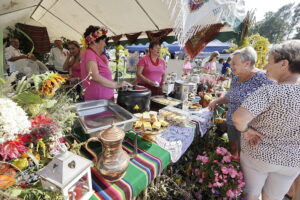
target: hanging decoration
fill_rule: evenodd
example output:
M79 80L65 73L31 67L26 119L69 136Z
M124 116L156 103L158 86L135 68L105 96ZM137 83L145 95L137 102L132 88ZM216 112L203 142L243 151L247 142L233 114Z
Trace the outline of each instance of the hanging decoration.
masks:
M129 44L132 44L136 42L138 37L140 36L142 32L136 32L138 33L129 34L125 34L125 35L129 42Z
M208 43L214 39L219 32L221 28L225 26L225 24L219 23L206 27L199 31L186 42L185 47L186 52L193 58L202 50L205 48Z
M190 39L200 31L211 26L211 25L221 23L227 23L227 26L234 30L240 25L243 20L245 16L245 0L168 0L164 0L169 6L172 11L172 17L175 18L175 27L174 31L177 38L180 46L184 47L187 41Z
M197 10L203 6L205 2L206 3L210 0L189 0L189 6L191 11L193 11Z
M47 29L48 28L44 27L33 26L25 24L17 23L15 26L19 32L20 30L22 34L23 34L33 43L33 47L30 53L33 53L33 51L39 53L47 53L51 50L50 41L48 34ZM28 36L28 37L24 34L25 32Z
M167 35L173 31L173 29L169 28L165 29L164 29L157 31L146 31L146 33L148 37L149 40L152 41L158 41L162 42L166 37Z
M121 34L122 35L118 35L110 37L116 45L118 44L123 35Z

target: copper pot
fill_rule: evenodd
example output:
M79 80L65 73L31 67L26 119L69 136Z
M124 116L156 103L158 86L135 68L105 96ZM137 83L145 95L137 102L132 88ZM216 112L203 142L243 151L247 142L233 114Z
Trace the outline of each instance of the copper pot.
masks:
M96 160L96 167L97 169L103 177L105 179L110 182L114 182L122 178L126 171L128 167L130 158L128 154L122 149L122 143L125 136L124 131L114 126L113 127L100 132L97 137L90 138L85 145L87 150ZM88 146L89 141L101 141L103 149L102 153L98 157Z

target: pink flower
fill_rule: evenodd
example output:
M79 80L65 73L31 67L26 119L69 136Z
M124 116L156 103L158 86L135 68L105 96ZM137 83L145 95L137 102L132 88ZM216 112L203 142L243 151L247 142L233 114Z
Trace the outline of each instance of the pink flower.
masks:
M214 179L215 182L218 182L219 180L218 176L215 176Z
M202 177L203 179L207 177L206 176L205 172L202 172Z
M243 188L245 186L245 182L238 180L238 188Z
M217 147L216 152L216 154L220 155L224 155L223 156L227 154L228 152L229 154L228 150L223 147Z
M219 187L219 188L224 186L224 183L216 182L213 184L213 187Z
M229 173L229 169L224 166L221 168L221 170L223 174L228 174Z
M218 160L214 160L213 163L218 164L220 162Z
M239 179L243 179L243 172L242 171L238 172L238 175L237 175Z
M231 177L231 178L235 178L238 174L236 170L232 168L230 168L229 167L228 172Z
M198 175L200 175L200 171L197 167L195 170L195 174Z
M213 186L209 181L208 186L210 188L214 187Z
M203 179L201 177L198 181L199 183L203 183Z
M23 142L16 140L12 140L14 141L8 141L0 145L0 154L2 157L4 161L14 159L20 157L22 153L27 151L27 147L25 146L24 146Z
M231 162L231 159L229 155L225 156L224 155L223 160L224 162L229 163Z
M227 197L232 198L236 197L235 196L234 192L230 189L226 192Z
M198 155L196 159L197 160L199 160L203 162L203 163L207 163L208 161L208 157L204 156L202 156Z

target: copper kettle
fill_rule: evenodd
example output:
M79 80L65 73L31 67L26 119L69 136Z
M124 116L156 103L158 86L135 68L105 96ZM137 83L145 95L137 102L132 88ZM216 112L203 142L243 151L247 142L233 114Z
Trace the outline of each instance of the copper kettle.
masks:
M85 145L87 150L96 160L96 168L100 173L103 177L105 179L110 182L114 182L118 180L123 177L128 167L130 158L128 154L122 149L122 143L125 136L124 131L114 125L112 127L103 131L99 132L98 136L89 139ZM98 156L88 147L88 143L92 141L101 141L103 149L102 153Z

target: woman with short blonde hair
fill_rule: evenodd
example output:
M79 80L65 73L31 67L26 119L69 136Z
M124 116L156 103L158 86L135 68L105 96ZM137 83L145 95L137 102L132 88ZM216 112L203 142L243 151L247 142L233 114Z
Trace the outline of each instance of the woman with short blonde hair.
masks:
M228 111L226 120L227 124L227 131L229 139L230 146L230 150L233 155L237 157L239 156L240 142L240 137L241 133L236 129L232 121L232 116L235 111L239 108L243 100L245 99L252 93L262 86L266 84L271 84L272 82L266 77L266 73L254 67L257 59L257 55L255 50L251 46L235 51L232 55L231 66L233 75L232 80L231 86L224 97L219 98L213 101L209 105L209 109L214 110L217 105L224 104L228 104Z

